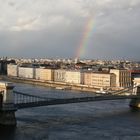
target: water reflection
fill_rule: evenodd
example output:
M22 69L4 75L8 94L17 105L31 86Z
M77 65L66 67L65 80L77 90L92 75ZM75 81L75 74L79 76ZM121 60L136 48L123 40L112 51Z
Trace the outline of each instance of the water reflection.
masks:
M70 139L77 140L94 140L92 139L99 140L140 140L140 110L133 110L129 108L129 100L119 100L117 101L109 101L93 102L72 104L51 106L45 107L32 108L20 110L16 111L17 124L16 128L5 128L0 129L0 140L72 140ZM27 93L38 95L46 97L63 98L79 97L88 96L94 96L94 94L80 92L68 91L60 91L52 89L41 87L25 85L21 85L19 84L16 88L17 91L21 91Z

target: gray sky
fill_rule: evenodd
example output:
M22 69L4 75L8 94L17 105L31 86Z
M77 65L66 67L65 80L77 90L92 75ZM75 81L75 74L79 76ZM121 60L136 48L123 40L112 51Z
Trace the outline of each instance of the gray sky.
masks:
M140 60L140 0L0 0L0 56L17 57L26 57L31 58L35 57L62 58L76 58L76 52L78 49L81 41L84 36L86 26L89 19L93 19L94 23L92 29L88 32L90 35L87 39L87 44L85 47L83 44L83 53L79 56L82 58L105 59L131 59Z

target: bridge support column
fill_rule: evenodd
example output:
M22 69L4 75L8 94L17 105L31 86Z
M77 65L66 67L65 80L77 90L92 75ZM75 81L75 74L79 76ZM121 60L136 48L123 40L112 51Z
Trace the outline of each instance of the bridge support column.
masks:
M134 99L131 99L130 103L130 107L135 108L140 108L140 99L136 99L138 98ZM134 88L133 93L135 95L139 95L140 97L140 86L136 86L138 87Z
M12 83L8 82L0 82L0 88L3 92L2 93L2 105L0 109L0 125L16 126L16 121L15 114L16 108L14 106L14 100L13 89L14 87Z

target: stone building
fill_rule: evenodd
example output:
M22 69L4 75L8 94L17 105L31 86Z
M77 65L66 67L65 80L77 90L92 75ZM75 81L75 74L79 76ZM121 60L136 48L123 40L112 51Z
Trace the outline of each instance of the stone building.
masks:
M115 86L115 75L110 73L97 72L99 73L92 72L88 73L90 72L86 72L85 74L84 72L84 84L90 86L90 85L95 87L96 88L110 88Z
M129 70L121 69L111 69L110 72L111 73L115 74L116 78L116 88L124 88L132 86L131 85L131 72L127 71Z
M66 83L77 84L82 84L83 82L83 75L82 77L83 73L77 70L67 70L66 73L66 77L65 75L66 79Z
M50 69L42 68L35 68L35 79L40 80L53 81L54 79L54 70Z
M7 75L10 76L18 77L18 65L14 64L8 64L7 67Z
M57 82L65 82L67 80L65 78L66 74L66 70L60 69L56 69L58 70L54 70L54 81Z

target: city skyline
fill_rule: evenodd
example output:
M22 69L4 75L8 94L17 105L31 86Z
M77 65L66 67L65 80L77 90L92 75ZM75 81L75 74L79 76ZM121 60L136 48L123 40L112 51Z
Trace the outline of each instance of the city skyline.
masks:
M0 17L0 56L20 57L35 58L39 57L41 58L45 57L56 58L67 58L112 59L122 59L120 58L129 59L140 60L139 51L139 46L140 42L139 38L140 34L139 28L140 4L140 0L73 0L69 1L61 0L29 0L31 1L23 0L10 0L4 1L4 0L0 2L0 10L1 8Z

